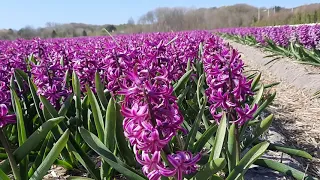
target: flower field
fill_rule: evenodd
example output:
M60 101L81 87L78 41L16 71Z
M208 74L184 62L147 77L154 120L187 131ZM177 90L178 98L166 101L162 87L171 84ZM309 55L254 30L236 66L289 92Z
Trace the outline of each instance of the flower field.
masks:
M312 65L316 66L320 66L320 24L316 24L312 25L286 26L264 27L235 28L216 30L219 32L226 35L224 36L230 38L244 44L255 46L262 47L266 50L271 52L273 57L292 57L295 61L299 63Z
M80 171L83 177L73 176L68 179L124 179L190 179L196 180L209 179L242 179L252 164L274 170L297 179L315 179L306 173L262 156L266 151L279 151L290 155L312 160L311 155L304 151L270 143L262 136L269 128L273 120L273 114L266 115L265 110L272 102L277 93L268 91L275 84L263 84L260 80L261 74L257 73L249 74L244 72L244 65L239 52L216 35L206 31L187 31L185 32L157 33L100 37L0 41L0 108L1 112L0 125L1 154L0 173L1 179L42 179L48 172L52 165L57 165L71 171ZM315 38L305 43L299 28L290 30L298 35L294 45L289 35L284 39L277 40L284 31L279 30L244 29L220 30L234 37L269 47L280 47L285 50L303 47L302 57L317 57L319 41ZM267 32L272 41L262 39L262 32ZM273 37L271 32L277 32Z

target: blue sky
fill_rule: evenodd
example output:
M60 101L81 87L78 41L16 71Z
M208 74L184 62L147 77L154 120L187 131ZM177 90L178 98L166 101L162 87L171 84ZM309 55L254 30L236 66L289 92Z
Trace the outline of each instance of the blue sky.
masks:
M66 23L74 22L78 22L90 24L117 24L126 23L129 18L132 17L136 20L143 14L150 10L160 7L218 7L226 5L231 5L239 3L245 3L256 6L265 7L270 7L277 5L287 7L294 7L299 5L319 2L319 0L257 0L244 0L240 1L232 0L112 0L91 0L87 1L81 0L51 0L47 1L43 0L2 0L0 7L0 29L7 28L19 29L27 25L30 25L36 28L44 26L46 22Z

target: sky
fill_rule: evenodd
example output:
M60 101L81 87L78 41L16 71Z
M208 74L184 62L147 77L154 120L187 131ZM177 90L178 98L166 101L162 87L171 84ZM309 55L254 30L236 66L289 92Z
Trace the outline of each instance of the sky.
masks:
M106 24L119 24L126 23L131 16L135 20L145 13L158 7L191 7L195 8L208 7L217 7L242 3L253 5L257 7L272 7L276 5L289 8L305 4L316 3L320 0L244 0L240 1L234 0L130 0L66 0L2 0L0 7L0 29L6 28L19 29L28 25L30 25L35 28L44 27L47 22L64 23L69 23L73 22L99 25Z

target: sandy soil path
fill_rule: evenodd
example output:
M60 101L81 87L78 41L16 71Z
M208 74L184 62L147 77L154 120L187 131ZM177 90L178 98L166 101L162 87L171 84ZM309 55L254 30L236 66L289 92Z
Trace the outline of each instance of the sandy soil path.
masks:
M263 58L268 54L256 48L232 42L227 40L232 46L242 53L242 58L246 65L246 70L259 70L262 74L262 81L267 83L276 82L280 82L280 84L272 89L277 92L277 95L273 105L268 110L275 115L276 118L273 125L277 130L277 131L285 136L285 143L305 150L315 157L311 163L298 159L298 160L305 168L309 163L309 170L312 174L320 176L320 99L311 99L313 93L320 89L320 68L317 68L292 62L292 60L288 58L284 58L266 65L266 63L274 58Z

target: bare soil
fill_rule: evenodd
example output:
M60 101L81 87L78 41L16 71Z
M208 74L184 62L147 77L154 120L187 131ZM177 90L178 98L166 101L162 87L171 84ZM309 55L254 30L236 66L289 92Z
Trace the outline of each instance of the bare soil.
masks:
M314 158L311 162L299 158L295 158L301 165L303 169L307 169L308 172L314 176L320 177L320 99L312 99L312 95L317 91L320 90L320 68L299 64L288 58L282 58L267 65L264 65L274 58L265 58L268 53L263 52L259 49L252 47L229 41L228 42L242 54L242 58L246 66L246 70L259 70L262 74L262 80L264 83L281 82L271 90L276 91L277 95L273 104L267 109L276 116L273 125L276 131L285 137L282 141L282 143L304 150L310 153Z

